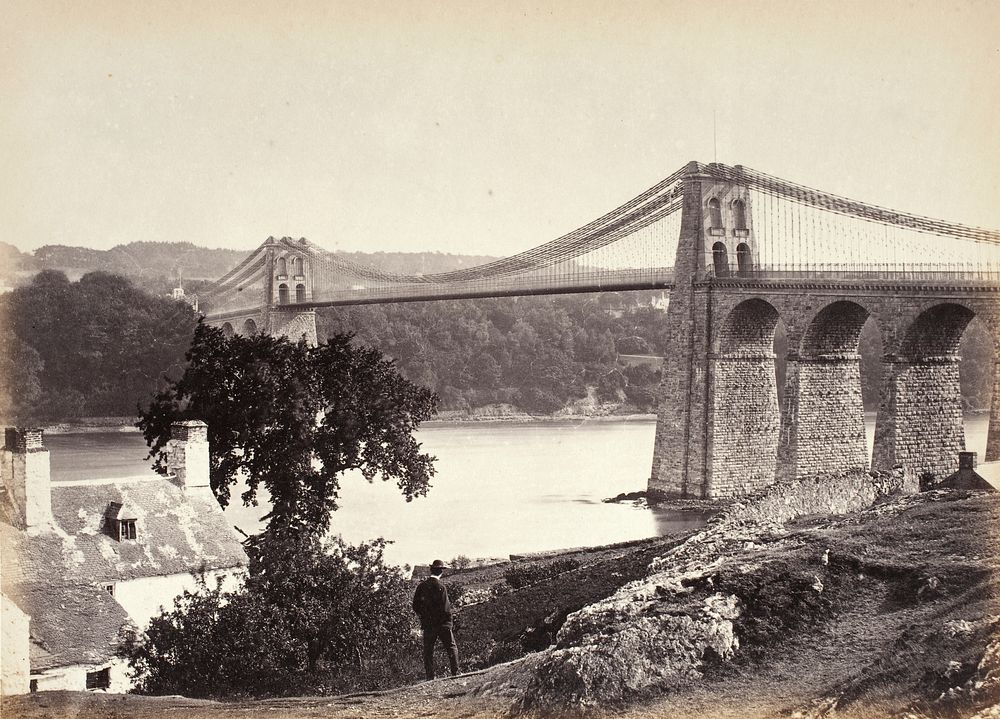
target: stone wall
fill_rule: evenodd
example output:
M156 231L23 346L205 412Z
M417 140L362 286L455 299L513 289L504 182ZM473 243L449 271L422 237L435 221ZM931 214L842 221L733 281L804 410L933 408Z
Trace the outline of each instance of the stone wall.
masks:
M22 611L5 595L0 594L0 695L5 696L28 693L30 668L29 661L30 640L29 635L30 618Z
M879 498L898 493L908 494L918 491L918 477L898 467L890 472L875 472L859 471L818 475L787 483L775 484L744 502L737 503L727 508L709 524L758 523L765 522L782 524L798 517L819 514L846 514L869 507Z
M988 435L984 461L991 462L1000 460L1000 362L994 363L994 381L991 405Z
M191 572L167 575L146 577L114 583L114 598L128 614L130 619L141 629L145 629L151 619L159 615L161 609L172 610L174 599L186 591L195 592L199 587L198 577ZM236 591L244 580L244 572L240 569L207 570L203 575L208 587L215 588L220 580L223 591Z
M719 358L711 363L713 380L710 453L711 457L711 474L708 494L713 498L748 495L774 482L780 426L773 353L762 357L748 356Z
M689 465L698 463L704 447L704 404L695 401L694 395L704 393L705 368L699 357L707 358L706 323L709 313L705 305L707 297L697 292L694 283L703 272L705 251L702 229L702 202L701 181L689 177L685 182L682 214L675 268L675 283L667 310L667 345L673 350L664 358L659 389L659 404L651 474L648 485L649 489L680 496L704 496L701 483L690 486L688 481Z
M861 392L859 357L854 355L808 359L799 359L788 373L787 397L786 402L790 402L786 442L795 448L794 454L782 457L786 479L798 479L822 473L867 469L869 465L864 422L864 410Z
M128 677L128 666L123 660L113 659L109 663L101 665L73 665L60 667L44 671L32 678L36 683L36 691L40 692L51 691L72 691L77 692L92 691L123 694L129 691L132 685ZM86 689L87 673L104 670L108 668L110 683L107 689Z
M957 465L958 452L965 450L965 442L957 357L944 357L922 362L893 362L890 367L877 422L873 468L885 470L901 464L918 475L929 471L940 479L950 475Z
M314 310L282 310L278 308L273 308L270 314L270 321L269 334L280 337L285 336L294 342L304 338L309 345L317 345L317 334Z

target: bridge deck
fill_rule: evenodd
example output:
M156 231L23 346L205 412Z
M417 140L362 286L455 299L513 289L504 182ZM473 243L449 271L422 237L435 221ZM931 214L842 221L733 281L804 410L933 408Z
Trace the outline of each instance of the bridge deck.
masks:
M447 283L414 283L366 288L362 287L324 291L322 297L309 302L291 302L274 309L290 311L327 307L443 300L645 290L670 290L674 288L673 267L638 270L580 272L564 277L510 277L498 282L497 278ZM1000 271L954 271L845 269L837 266L827 269L789 270L766 269L746 271L734 270L726 276L705 278L704 283L717 287L771 290L801 290L819 287L878 292L932 292L967 293L1000 292ZM246 314L249 308L207 313L210 319L226 319Z

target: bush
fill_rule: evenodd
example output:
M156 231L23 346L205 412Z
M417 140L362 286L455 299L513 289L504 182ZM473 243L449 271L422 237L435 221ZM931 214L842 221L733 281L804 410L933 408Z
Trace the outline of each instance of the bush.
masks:
M553 394L545 390L533 387L529 387L519 392L517 404L523 409L527 411L542 414L550 414L560 409L564 406L564 402Z
M601 401L610 402L616 402L621 401L624 396L623 391L627 387L628 382L623 373L617 369L614 369L601 375L597 384L597 396Z
M628 385L624 390L625 397L632 405L641 410L656 410L656 395L652 388L643 386Z
M638 336L629 336L619 338L616 342L617 353L629 355L646 355L651 353L651 349L648 342L642 337Z
M145 633L126 632L119 653L127 660L139 693L184 695L199 698L261 697L353 688L361 681L366 689L374 682L397 683L401 657L411 654L409 586L397 568L383 564L384 540L352 546L337 539L326 542L264 538L250 544L251 572L243 587L231 593L204 585L175 599L174 608L152 619Z

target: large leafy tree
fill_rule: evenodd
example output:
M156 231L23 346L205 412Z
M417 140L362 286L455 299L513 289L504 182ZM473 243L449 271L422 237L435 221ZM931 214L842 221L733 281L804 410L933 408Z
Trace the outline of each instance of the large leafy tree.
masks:
M426 494L433 471L433 457L423 453L413 435L415 429L434 412L437 399L433 393L404 379L378 350L353 345L350 335L335 335L316 347L262 334L226 338L220 330L200 323L187 356L188 364L183 376L158 395L138 420L157 468L163 471L172 421L197 418L209 424L211 486L223 507L228 504L232 486L245 479L244 502L254 502L262 485L272 501L266 531L271 536L321 535L329 528L330 513L336 509L341 477L347 470L358 470L368 479L394 479L407 500Z

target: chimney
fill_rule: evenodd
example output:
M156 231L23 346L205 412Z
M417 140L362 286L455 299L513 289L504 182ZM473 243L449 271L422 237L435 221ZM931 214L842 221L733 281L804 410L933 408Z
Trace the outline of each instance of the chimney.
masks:
M171 439L168 445L168 472L174 475L176 484L185 490L200 487L210 487L210 479L209 444L207 436L207 424L198 420L186 420L173 423L171 427Z
M23 523L25 529L35 529L52 524L50 465L49 451L43 446L43 430L35 428L6 428L3 452L2 481L10 495Z

